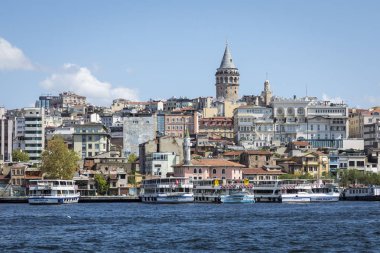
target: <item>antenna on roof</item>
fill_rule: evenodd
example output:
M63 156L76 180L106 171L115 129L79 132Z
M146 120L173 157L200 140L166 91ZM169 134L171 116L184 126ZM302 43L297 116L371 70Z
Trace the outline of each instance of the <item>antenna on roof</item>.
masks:
M305 85L306 91L306 98L308 95L308 89L307 84Z

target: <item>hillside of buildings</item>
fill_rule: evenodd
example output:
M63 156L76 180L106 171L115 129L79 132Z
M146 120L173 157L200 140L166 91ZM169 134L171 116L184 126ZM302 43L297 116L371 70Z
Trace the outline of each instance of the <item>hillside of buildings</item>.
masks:
M191 98L183 97L178 98L172 97L165 100L131 101L121 98L115 98L109 107L102 107L88 103L86 97L69 91L54 95L41 95L33 107L14 109L0 108L0 194L25 194L29 180L38 179L44 176L40 170L41 155L52 138L57 135L63 138L68 148L75 151L81 159L74 177L83 195L97 195L99 175L108 181L107 195L132 194L143 178L179 176L184 176L194 179L218 178L227 179L277 179L282 177L331 178L338 180L349 170L354 170L362 175L370 176L380 173L379 151L380 125L380 108L350 109L347 104L321 100L312 96L284 98L274 95L269 80L265 80L261 94L239 96L240 74L233 61L231 53L227 45L220 65L215 74L215 96ZM15 150L28 154L28 161L17 161L13 157ZM235 173L226 173L228 169ZM190 152L188 158L186 147Z

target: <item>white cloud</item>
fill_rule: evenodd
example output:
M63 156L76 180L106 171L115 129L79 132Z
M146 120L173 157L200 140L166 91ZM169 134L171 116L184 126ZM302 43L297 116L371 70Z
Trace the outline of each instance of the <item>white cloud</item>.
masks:
M338 96L339 97L329 97L327 94L323 93L322 98L323 101L329 101L333 103L342 103L344 102L344 98L343 100L342 98Z
M114 98L122 98L132 100L138 100L138 94L136 90L123 87L114 87L109 83L98 80L91 72L88 68L68 63L63 66L62 70L57 73L54 73L39 84L46 90L55 92L70 91L74 92L80 95L86 96L89 102L99 105L109 106Z
M22 50L16 47L11 45L8 41L3 38L0 37L0 70L30 70L34 69L34 67L30 60L23 54Z

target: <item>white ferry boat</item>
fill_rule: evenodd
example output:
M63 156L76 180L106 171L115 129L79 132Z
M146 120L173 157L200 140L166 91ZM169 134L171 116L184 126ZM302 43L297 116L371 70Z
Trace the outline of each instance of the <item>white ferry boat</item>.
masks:
M249 182L253 184L253 189L255 197L256 202L281 202L281 180L253 180Z
M364 186L360 187L356 187L346 188L342 193L342 200L347 200L368 201L379 201L380 199L380 186Z
M75 181L71 180L31 180L29 187L28 204L57 204L78 203L79 198L80 194L77 191L77 186L75 185Z
M296 202L334 202L339 201L340 194L338 189L335 185L331 184L322 184L315 182L311 182L307 180L283 180L281 183L281 200L283 203Z
M172 177L168 178L164 178L148 179L142 181L141 191L140 195L142 202L159 203L191 203L194 201L193 190L193 185L187 178L177 177Z
M254 186L247 181L242 182L239 180L204 179L206 180L194 180L194 201L204 203L254 203L255 201L254 194L252 188Z

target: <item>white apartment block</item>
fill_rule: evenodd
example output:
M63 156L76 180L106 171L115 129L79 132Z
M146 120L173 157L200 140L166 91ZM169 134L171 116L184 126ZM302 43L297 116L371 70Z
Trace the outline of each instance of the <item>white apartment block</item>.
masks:
M274 131L273 112L272 108L265 107L253 106L242 106L234 110L234 127L235 141L241 145L247 148L256 148L271 145L274 135Z
M311 142L314 147L339 147L343 144L341 140L348 138L348 108L346 104L338 104L327 101L319 101L313 97L298 98L289 99L274 98L272 102L275 125L275 139L282 142L288 142L300 139L305 139Z
M327 140L344 139L348 138L348 109L347 105L343 104L335 104L327 102L315 101L311 102L307 109L307 124L308 128L306 140L307 139Z
M307 107L311 101L316 100L316 98L312 98L308 97L304 98L299 98L287 99L275 97L272 101L273 113L275 127L274 140L282 142L289 142L295 140L299 138L303 138L307 139L307 125L306 121L307 113Z
M166 177L168 173L174 173L173 165L177 164L178 158L177 160L177 155L173 152L174 153L170 153L154 152L156 153L147 154L146 159L146 164L145 171L148 175L157 176L164 178Z
M41 158L41 154L44 149L45 145L45 139L44 116L44 108L24 108L24 138L25 146L24 151L28 153L30 158L30 161L35 162L39 162ZM20 125L16 125L17 128ZM19 130L17 129L17 135ZM15 122L18 124L18 121ZM20 123L22 122L20 119Z

